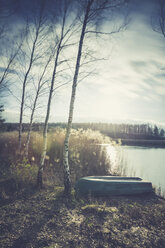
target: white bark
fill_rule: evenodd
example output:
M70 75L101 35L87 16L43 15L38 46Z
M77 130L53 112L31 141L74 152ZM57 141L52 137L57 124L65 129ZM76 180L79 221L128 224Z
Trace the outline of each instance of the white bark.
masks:
M43 1L40 8L39 12L39 16L38 16L36 21L35 24L35 31L34 40L32 41L32 45L28 67L25 74L23 82L22 93L21 105L20 110L19 127L19 144L18 149L19 153L21 153L22 139L22 124L24 108L25 100L25 95L26 87L28 79L28 77L30 73L35 60L36 60L35 56L35 52L37 48L37 43L41 32L43 32L44 28L43 29L44 21L44 13L45 1ZM27 29L30 24L30 23L27 22ZM29 47L29 44L28 45Z
M54 66L51 83L51 86L49 94L48 102L47 107L47 111L44 125L43 138L43 142L41 158L39 166L37 182L37 186L40 188L44 187L43 186L43 180L42 180L44 164L45 160L45 158L47 150L47 138L48 124L50 112L52 97L54 89L55 80L58 63L58 61L61 49L62 49L62 43L64 36L65 17L65 15L66 13L65 12L63 19L62 27L61 32L59 43L57 49L55 61Z
M77 83L80 66L81 55L82 53L83 43L85 35L85 31L87 26L88 18L90 10L91 7L94 0L89 0L87 6L83 22L83 24L80 38L79 43L77 58L76 63L75 70L72 87L72 91L70 103L69 114L68 122L65 139L64 141L63 160L64 178L64 182L65 192L66 194L70 194L71 188L70 171L70 168L68 159L69 141L70 134L71 130L73 117L74 105L76 93Z
M89 30L87 29L92 27L92 22L93 22L95 26L95 22L99 16L104 10L113 9L114 9L124 3L123 1L114 1L105 0L101 1L101 0L97 1L93 0L87 0L89 1L84 1L84 5L86 2L86 7L84 17L82 24L82 27L81 34L79 42L77 58L76 63L74 75L72 87L72 91L70 103L69 114L68 122L67 127L66 134L64 142L63 157L64 178L64 182L65 190L66 194L69 194L71 190L70 169L69 165L68 156L69 140L72 124L73 115L74 107L76 92L78 77L79 75L80 63L82 55L82 51L84 39L87 33L93 33L103 35L110 35L114 33L118 32L126 26L124 25L123 25L116 30L118 31L108 32L103 32L95 30Z
M29 126L29 130L27 136L25 147L25 156L27 157L28 155L29 147L31 132L32 131L33 119L36 108L37 103L41 89L43 88L41 87L45 84L42 84L42 80L46 71L47 68L51 60L52 54L49 58L49 59L46 64L39 80L37 89L33 105L31 114Z
M39 92L37 91L33 106L31 114L29 126L29 130L27 136L25 147L25 156L28 157L29 147L30 139L32 128L34 114L36 107L37 102L39 94Z
M25 93L26 87L28 76L30 72L34 61L33 59L34 57L34 53L36 48L36 44L39 36L39 32L41 27L40 22L37 28L34 41L32 47L31 56L30 54L30 59L27 71L26 71L23 83L22 91L22 95L20 111L19 128L19 145L18 149L19 153L21 152L22 140L22 125L23 115L25 99Z

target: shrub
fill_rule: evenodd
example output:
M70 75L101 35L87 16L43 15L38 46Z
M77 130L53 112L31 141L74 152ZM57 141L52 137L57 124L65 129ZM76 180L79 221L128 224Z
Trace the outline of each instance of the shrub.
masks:
M29 163L27 158L24 158L19 161L19 160L15 163L12 164L11 167L10 166L12 176L20 183L27 184L35 183L37 175L38 170L38 166L35 164L33 164L33 165Z

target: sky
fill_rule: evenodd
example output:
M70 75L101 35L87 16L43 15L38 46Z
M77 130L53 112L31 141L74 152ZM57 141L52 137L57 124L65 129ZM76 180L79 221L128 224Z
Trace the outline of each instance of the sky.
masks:
M74 118L73 122L101 122L154 123L165 126L165 63L164 59L165 55L165 39L161 34L154 32L151 26L151 17L156 9L156 4L151 0L132 0L129 6L130 12L130 21L125 31L102 39L94 43L98 55L104 56L107 60L101 61L94 66L96 73L86 78L78 84L75 105ZM50 122L66 122L68 117L69 105L71 90L71 84L57 92L54 97L51 109ZM12 96L8 96L4 101L5 109L4 116L7 122L18 122L19 118L19 105ZM38 111L34 121L43 121L45 116L43 109ZM29 118L28 113L24 118L24 122L28 122ZM105 23L107 29L110 23ZM46 105L47 99L44 99Z

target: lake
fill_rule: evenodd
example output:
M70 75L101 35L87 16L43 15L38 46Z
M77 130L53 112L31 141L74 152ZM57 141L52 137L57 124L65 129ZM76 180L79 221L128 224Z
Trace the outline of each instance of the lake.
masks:
M114 172L118 170L119 170L122 175L129 176L137 176L142 178L145 180L151 181L153 185L156 189L156 192L163 196L165 196L165 148L154 148L135 146L121 146L117 147L107 146L107 151L111 161L112 165L112 171Z

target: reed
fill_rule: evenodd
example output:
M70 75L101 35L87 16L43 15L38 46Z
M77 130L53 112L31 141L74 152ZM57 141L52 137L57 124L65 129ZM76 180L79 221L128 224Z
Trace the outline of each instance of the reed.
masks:
M70 146L69 157L72 181L73 183L79 178L83 176L98 175L108 175L111 168L111 164L109 159L107 156L106 146L101 146L98 144L106 143L113 144L110 138L102 134L98 131L86 130L80 129L76 130L72 129L70 140ZM42 133L36 132L32 132L30 144L29 149L29 153L28 158L24 158L23 151L21 158L18 155L18 136L17 132L9 132L1 134L0 145L0 162L1 172L0 177L16 176L17 180L30 181L35 181L37 167L39 163L42 146ZM44 171L44 182L47 184L62 185L63 181L62 159L63 147L64 139L66 130L61 128L57 128L48 133L48 145L45 164ZM23 138L22 143L24 147L27 133L23 133Z

